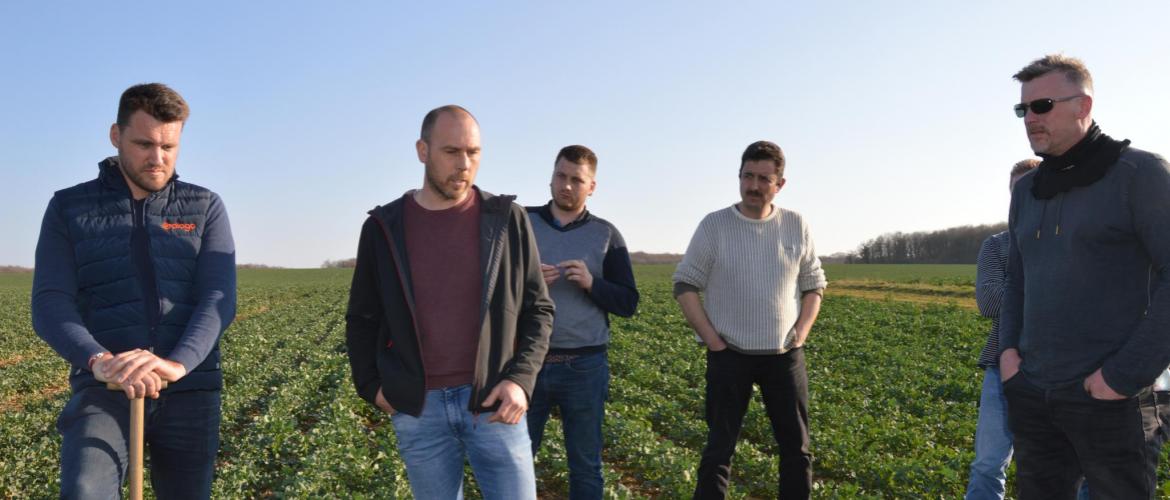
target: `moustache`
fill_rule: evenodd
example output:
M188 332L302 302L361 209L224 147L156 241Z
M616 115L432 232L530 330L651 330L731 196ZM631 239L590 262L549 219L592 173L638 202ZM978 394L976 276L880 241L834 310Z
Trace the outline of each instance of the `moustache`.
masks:
M1026 127L1026 131L1028 134L1039 133L1047 133L1046 128L1042 126L1034 126L1030 127Z
M763 196L762 192L755 190L750 190L745 193L749 196L763 197L761 196Z

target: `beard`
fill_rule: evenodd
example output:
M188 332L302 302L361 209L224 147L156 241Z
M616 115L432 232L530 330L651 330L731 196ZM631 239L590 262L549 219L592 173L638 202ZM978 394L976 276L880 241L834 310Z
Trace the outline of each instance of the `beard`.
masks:
M173 176L173 171L160 180L142 170L148 167L142 167L123 161L120 155L119 167L126 179L135 186L142 190L150 193L154 193L162 190ZM166 168L162 167L162 171L166 172Z
M471 181L467 177L459 175L453 175L449 176L445 179L440 178L429 165L427 165L426 174L426 182L432 189L446 200L451 201L459 200L471 187ZM447 183L453 184L461 179L467 183L461 188L447 185Z
M584 205L583 201L579 202L574 199L571 201L565 202L561 197L553 196L553 202L558 208L567 212L574 212L580 209Z

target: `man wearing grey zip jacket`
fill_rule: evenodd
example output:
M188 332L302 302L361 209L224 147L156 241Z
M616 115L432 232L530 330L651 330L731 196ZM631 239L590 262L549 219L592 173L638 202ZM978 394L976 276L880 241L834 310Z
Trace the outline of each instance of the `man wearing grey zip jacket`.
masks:
M347 314L347 343L353 380L360 396L391 416L399 448L415 498L455 498L461 496L464 461L469 461L485 499L535 499L535 476L525 415L548 345L554 308L543 279L535 238L525 211L508 196L493 196L473 186L480 156L479 128L474 116L459 106L445 106L431 111L424 119L416 150L425 170L423 187L371 212L362 229Z
M1155 478L1148 445L1159 425L1151 385L1170 362L1170 197L1170 166L1163 158L1107 137L1092 119L1093 91L1091 76L1081 61L1065 56L1045 56L1014 75L1022 84L1022 101L1015 109L1023 119L1032 148L1044 160L1034 173L1023 178L1014 188L1009 218L1010 240L1006 288L1000 325L1002 348L1000 367L1017 457L1017 481L1021 498L1073 498L1078 477L1083 473L1095 498L1152 498Z

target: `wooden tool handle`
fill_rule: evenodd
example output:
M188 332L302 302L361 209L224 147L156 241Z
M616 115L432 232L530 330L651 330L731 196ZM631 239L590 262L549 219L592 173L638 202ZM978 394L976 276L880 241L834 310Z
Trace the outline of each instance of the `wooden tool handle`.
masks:
M122 386L115 382L107 382L106 385L107 389L113 391L119 391L123 390ZM168 381L162 380L160 390L165 390L168 386Z

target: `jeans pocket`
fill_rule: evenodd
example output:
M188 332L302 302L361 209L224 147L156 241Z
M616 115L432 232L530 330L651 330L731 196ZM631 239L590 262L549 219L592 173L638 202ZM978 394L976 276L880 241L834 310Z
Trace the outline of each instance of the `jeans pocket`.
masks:
M606 368L608 364L608 360L605 353L599 353L595 354L582 356L567 362L566 367L573 372L578 373L590 373L601 370Z
M1015 375L1006 380L1001 382L1001 385L1004 393L1018 391L1021 385L1026 385L1026 381L1024 379L1024 375L1022 371L1017 371Z

